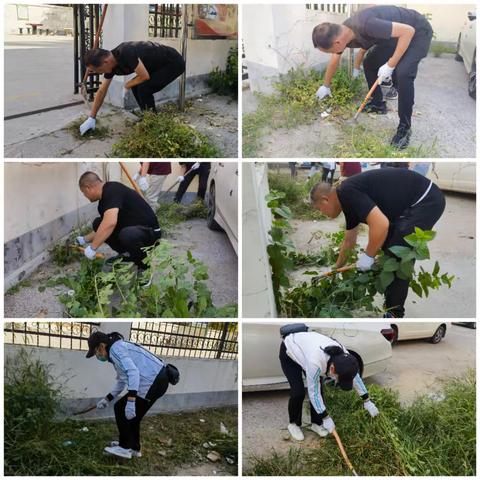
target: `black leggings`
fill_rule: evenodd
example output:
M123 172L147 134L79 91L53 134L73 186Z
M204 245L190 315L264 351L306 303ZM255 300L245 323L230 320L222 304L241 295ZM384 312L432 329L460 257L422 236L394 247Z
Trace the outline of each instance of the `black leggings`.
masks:
M211 162L201 162L199 168L195 170L192 170L184 176L184 180L180 184L174 198L174 202L180 203L185 193L188 188L194 177L198 174L199 178L199 182L197 195L202 201L205 197L208 179L211 167Z
M155 93L160 91L185 72L185 63L182 57L178 55L174 62L168 64L151 73L150 75L150 79L136 86L132 87L132 92L139 106L142 111L149 110L156 111L154 96Z
M408 246L404 239L405 236L414 232L415 227L419 227L423 230L431 230L443 213L446 204L444 195L436 185L432 184L431 190L428 194L418 205L408 208L391 224L387 238L382 248L387 255L394 256L388 249L393 246ZM402 318L405 313L404 305L408 294L409 285L409 281L395 277L394 281L388 286L385 295L385 305L396 318Z
M149 246L152 246L160 236L159 231L155 232L153 228L144 226L130 226L120 229L115 229L105 242L115 251L120 254L123 253L129 253L131 259L138 267L145 268L143 261L147 254L142 249ZM101 217L96 217L93 222L93 230L96 232L101 222Z
M282 369L290 385L290 396L288 406L289 418L289 422L301 426L302 424L302 414L303 402L305 398L305 388L303 380L303 370L301 366L294 361L288 356L284 342L282 342L280 347L279 358ZM310 401L310 406L311 422L318 425L322 424L323 419L322 415L318 414ZM323 398L323 383L321 380L321 394Z
M119 434L119 443L120 447L137 451L141 450L140 439L140 422L145 415L153 405L157 399L163 396L167 390L169 384L166 365L157 376L147 393L145 399L137 397L135 403L136 415L132 420L127 420L125 416L125 409L128 397L128 393L115 403L114 407L115 417Z
M414 82L417 74L419 62L427 56L433 33L432 29L428 21L425 21L425 25L421 28L417 30L408 48L402 57L395 69L392 78L393 84L398 91L398 114L400 122L410 128L411 124L411 119L414 102ZM378 75L378 69L387 62L392 55L396 47L397 43L396 38L375 46L369 50L363 62L364 70L367 82L370 89L376 80ZM383 98L381 87L377 86L372 96L372 102L378 105L382 102Z

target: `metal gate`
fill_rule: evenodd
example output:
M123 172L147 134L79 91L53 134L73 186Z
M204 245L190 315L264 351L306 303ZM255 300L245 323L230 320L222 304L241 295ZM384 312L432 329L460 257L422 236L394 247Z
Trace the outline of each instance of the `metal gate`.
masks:
M84 61L85 54L89 49L93 48L95 36L100 21L102 4L73 4L74 23L74 94L79 93L80 87L85 74L86 68ZM100 83L99 74L90 74L87 80L86 87L89 101L93 101L94 93L98 90Z

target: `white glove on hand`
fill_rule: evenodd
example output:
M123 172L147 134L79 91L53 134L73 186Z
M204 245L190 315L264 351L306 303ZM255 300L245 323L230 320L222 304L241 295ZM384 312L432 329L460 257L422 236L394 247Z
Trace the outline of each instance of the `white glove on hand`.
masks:
M376 417L379 413L379 411L375 404L370 400L369 400L364 403L364 408L367 410L371 417Z
M197 170L200 166L200 164L201 163L197 162L192 166L192 170Z
M393 68L389 66L387 61L387 63L380 67L377 74L378 77L381 78L380 83L382 83L390 81L394 71L394 66Z
M356 266L358 271L365 272L371 269L374 263L374 258L369 256L365 253L362 253L359 257Z
M325 86L326 85L322 85L317 91L316 94L316 98L317 96L318 100L322 100L327 96L331 96L331 92L330 88Z
M102 409L106 408L109 404L109 402L106 398L102 398L97 404L96 408L98 409Z
M143 176L138 180L138 184L140 188L143 192L146 192L148 190L149 184L147 178L144 176Z
M361 70L359 69L354 68L352 74L353 79L354 79L358 78L361 72Z
M96 255L96 252L90 245L86 247L84 251L84 255L90 260L91 260L95 259Z
M125 409L125 416L127 419L128 420L134 419L136 415L135 406L135 401L129 400L128 399Z
M181 183L182 182L184 181L184 177L182 176L178 176L177 178L177 182Z
M77 244L81 246L85 246L86 245L86 241L84 237L85 236L77 236L76 239Z
M335 429L335 424L331 417L329 416L328 416L323 419L323 427L330 433L332 433Z
M138 181L140 178L140 173L138 172L136 173L134 173L136 174L132 177L135 182L139 182Z
M83 136L88 130L93 129L91 130L95 129L96 123L96 119L92 117L88 117L86 121L81 124L79 128L81 136L82 135Z

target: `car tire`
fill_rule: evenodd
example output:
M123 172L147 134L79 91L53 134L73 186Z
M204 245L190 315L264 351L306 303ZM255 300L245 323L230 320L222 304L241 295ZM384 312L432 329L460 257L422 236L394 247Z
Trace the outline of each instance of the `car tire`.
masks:
M468 82L468 93L471 98L476 99L476 63L474 62L472 66L471 73L470 71ZM476 52L473 54L476 55Z
M442 339L445 335L446 329L444 325L440 325L437 329L433 336L429 339L429 342L433 344L438 344Z
M459 51L460 53L461 35L462 34L459 34L455 56L455 60L459 62L463 62L463 58L460 54Z
M223 231L223 229L214 219L216 211L215 194L215 186L213 183L210 188L209 194L207 198L207 225L210 230L217 231Z

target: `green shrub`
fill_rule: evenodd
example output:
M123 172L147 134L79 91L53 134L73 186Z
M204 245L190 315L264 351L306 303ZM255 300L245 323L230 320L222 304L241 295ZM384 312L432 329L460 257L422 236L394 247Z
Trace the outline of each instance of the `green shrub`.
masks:
M441 57L444 54L455 54L457 50L453 47L445 44L444 43L432 42L430 49L430 52L437 58Z
M232 47L229 51L227 59L226 69L224 71L216 67L209 75L207 82L208 86L212 89L213 92L222 95L229 95L234 98L238 98L238 47Z

